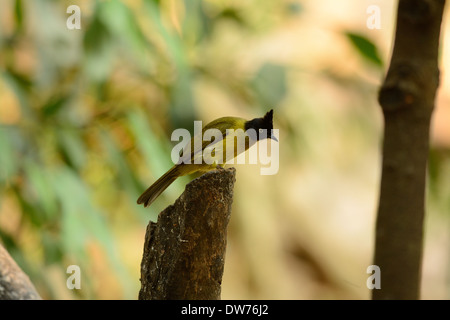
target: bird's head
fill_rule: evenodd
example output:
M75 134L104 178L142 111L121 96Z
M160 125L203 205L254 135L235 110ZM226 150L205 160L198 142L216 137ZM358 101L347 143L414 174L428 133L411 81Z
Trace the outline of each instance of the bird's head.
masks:
M273 127L273 109L272 109L263 116L265 117L257 118L253 119L246 122L245 126L245 130L252 129L254 129L256 132L259 140L266 138L269 138L273 140L278 141L276 137L274 136L272 131Z

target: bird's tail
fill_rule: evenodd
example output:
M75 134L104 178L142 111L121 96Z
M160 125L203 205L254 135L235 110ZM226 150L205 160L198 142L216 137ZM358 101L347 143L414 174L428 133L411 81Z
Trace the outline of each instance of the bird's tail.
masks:
M137 204L144 204L144 207L148 207L159 195L177 179L180 175L178 166L174 166L162 176L145 191L142 194L137 200Z

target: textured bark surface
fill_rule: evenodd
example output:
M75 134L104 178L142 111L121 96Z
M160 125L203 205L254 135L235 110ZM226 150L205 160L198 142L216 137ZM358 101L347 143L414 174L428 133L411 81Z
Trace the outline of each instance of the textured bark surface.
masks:
M4 247L0 243L0 300L40 300L41 298L27 276L14 261Z
M425 209L426 171L429 148L429 137L430 121L434 107L434 101L439 82L438 56L440 29L445 0L399 0L397 22L394 46L390 66L379 94L379 100L383 113L385 122L383 148L383 159L379 206L376 227L376 238L374 264L380 266L381 276L381 289L373 289L373 299L418 299L420 295L420 286L424 215Z
M157 223L150 222L147 228L145 239L144 250L141 266L141 289L139 293L139 300L158 299L220 299L222 278L224 267L225 253L227 238L227 226L230 218L235 178L235 168L223 170L216 170L207 173L187 184L184 192L175 202L160 213Z

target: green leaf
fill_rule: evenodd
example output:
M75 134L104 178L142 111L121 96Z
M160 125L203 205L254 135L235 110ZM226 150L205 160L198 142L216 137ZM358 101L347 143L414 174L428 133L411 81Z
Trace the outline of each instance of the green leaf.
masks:
M110 41L111 36L110 32L105 24L101 18L100 14L101 10L99 8L94 14L93 19L89 25L84 36L83 42L85 50L89 53L92 53L97 51L101 51Z
M135 15L129 7L122 2L117 0L106 2L100 11L101 18L107 28L121 44L121 48L131 51L134 55L132 58L138 62L140 62L142 67L149 67L142 63L147 60L149 52L145 49L155 49L151 42L147 40L136 19Z
M57 132L59 146L61 151L67 162L69 164L75 168L80 169L84 166L86 158L86 152L84 143L82 139L81 133L75 129L65 128L60 128Z
M350 32L346 32L345 34L348 39L356 50L366 59L371 62L380 67L383 66L383 62L380 57L377 48L374 43L365 37L361 35Z
M282 66L269 63L266 63L258 70L254 78L252 79L251 84L259 99L261 104L266 108L273 107L277 106L284 97L287 91L286 76L286 69Z
M57 210L57 205L55 196L55 192L51 183L49 180L49 176L47 168L36 162L35 161L27 160L24 167L27 179L33 191L36 196L37 201L40 206L39 215L42 215L41 220L46 221L50 220L56 216Z
M15 2L14 9L14 13L16 24L16 32L20 33L23 29L24 25L23 23L24 19L24 14L23 1L21 0L16 0Z
M63 107L67 106L67 102L69 101L70 97L67 95L61 94L59 94L52 97L43 105L42 109L42 113L44 117L50 117L58 113Z
M83 41L85 52L85 66L84 68L89 78L93 79L94 81L101 82L106 80L111 70L113 57L113 47L112 36L110 31L103 21L100 15L102 5L99 5L90 24L85 32Z
M236 9L231 7L228 7L221 11L217 18L218 20L221 19L226 19L234 22L242 26L246 26L246 22L245 19L240 12Z
M169 111L171 122L174 128L191 128L195 120L197 120L195 109L194 94L193 94L191 85L192 79L191 75L185 70L187 72L180 72L176 81L171 88L170 95L171 102L170 106Z
M4 184L8 183L13 176L17 173L18 169L17 155L13 147L14 139L12 139L13 129L14 128L1 125L0 128L0 183Z
M302 13L304 9L303 5L301 3L292 1L286 4L286 8L289 14L296 15Z
M45 262L48 265L56 263L60 263L63 259L63 250L62 250L58 235L51 233L46 229L41 230L41 237L42 247L44 252Z

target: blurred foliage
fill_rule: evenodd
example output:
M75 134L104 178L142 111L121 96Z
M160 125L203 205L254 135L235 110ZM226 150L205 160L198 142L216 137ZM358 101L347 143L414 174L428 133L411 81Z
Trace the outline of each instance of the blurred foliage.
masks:
M6 227L0 224L0 235L7 248L37 284L45 298L60 298L52 285L48 269L56 264L63 275L68 264L81 264L82 270L92 270L96 258L86 249L90 246L101 246L125 298L133 298L138 294L117 252L117 245L112 225L114 219L147 222L149 212L135 205L135 200L148 184L167 169L171 144L169 140L171 129L179 127L192 128L193 119L197 119L193 89L194 78L206 76L214 78L228 88L229 94L253 83L255 90L254 102L245 94L247 102L257 106L259 99L265 104L276 105L285 94L283 66L264 65L254 78L235 79L230 83L218 76L217 68L221 64L206 60L194 50L213 42L216 26L226 20L247 31L251 27L237 8L196 0L183 1L178 4L154 1L81 1L82 30L67 30L66 25L68 1L41 0L30 2L17 0L1 2L2 20L0 32L1 90L10 94L2 113L0 144L2 206L20 212L19 221ZM76 292L82 298L94 298L103 295L95 290L91 279L86 285L89 289ZM112 214L117 206L128 215L116 217ZM153 221L161 208L156 206L150 210ZM182 10L183 20L173 14L173 10ZM34 240L30 243L22 239L25 232ZM273 84L280 86L276 90L266 91ZM239 100L242 93L238 91L236 95Z
M279 175L285 179L295 177L294 167L305 163L305 158L323 157L347 176L356 171L347 157L378 148L378 125L374 119L375 99L369 104L366 98L375 93L375 84L362 81L358 76L340 73L331 67L307 68L309 61L299 66L281 59L265 56L267 49L246 55L245 45L271 36L286 23L300 19L307 10L301 1L220 1L202 0L166 1L144 0L76 1L81 9L81 30L68 30L66 9L73 1L37 0L33 1L1 0L0 9L0 239L14 258L34 282L42 296L49 299L137 298L139 265L146 224L149 219L156 220L157 214L168 204L164 200L173 199L180 194L187 179L179 181L148 209L136 206L135 201L143 190L170 167L171 133L175 128L193 129L193 120L237 114L252 117L261 115L270 108L275 108L275 120L281 131L281 143L286 144L284 168L292 168ZM357 32L345 31L340 36L349 40L355 52L377 68L370 75L380 76L383 63L374 43ZM68 291L65 287L66 269L69 264L78 264L82 271L82 290ZM257 288L257 272L251 273L252 266L265 264L250 261L255 248L253 242L240 252L248 258L249 287ZM299 209L283 207L283 198L290 194L278 190L270 193L282 211L298 213ZM237 224L243 221L246 207L237 194L235 206ZM351 111L338 115L334 103L340 99L340 106L350 106ZM350 100L333 93L337 90L347 91ZM341 150L343 144L353 144L353 148ZM279 190L288 183L283 179ZM326 112L331 120L321 118Z

